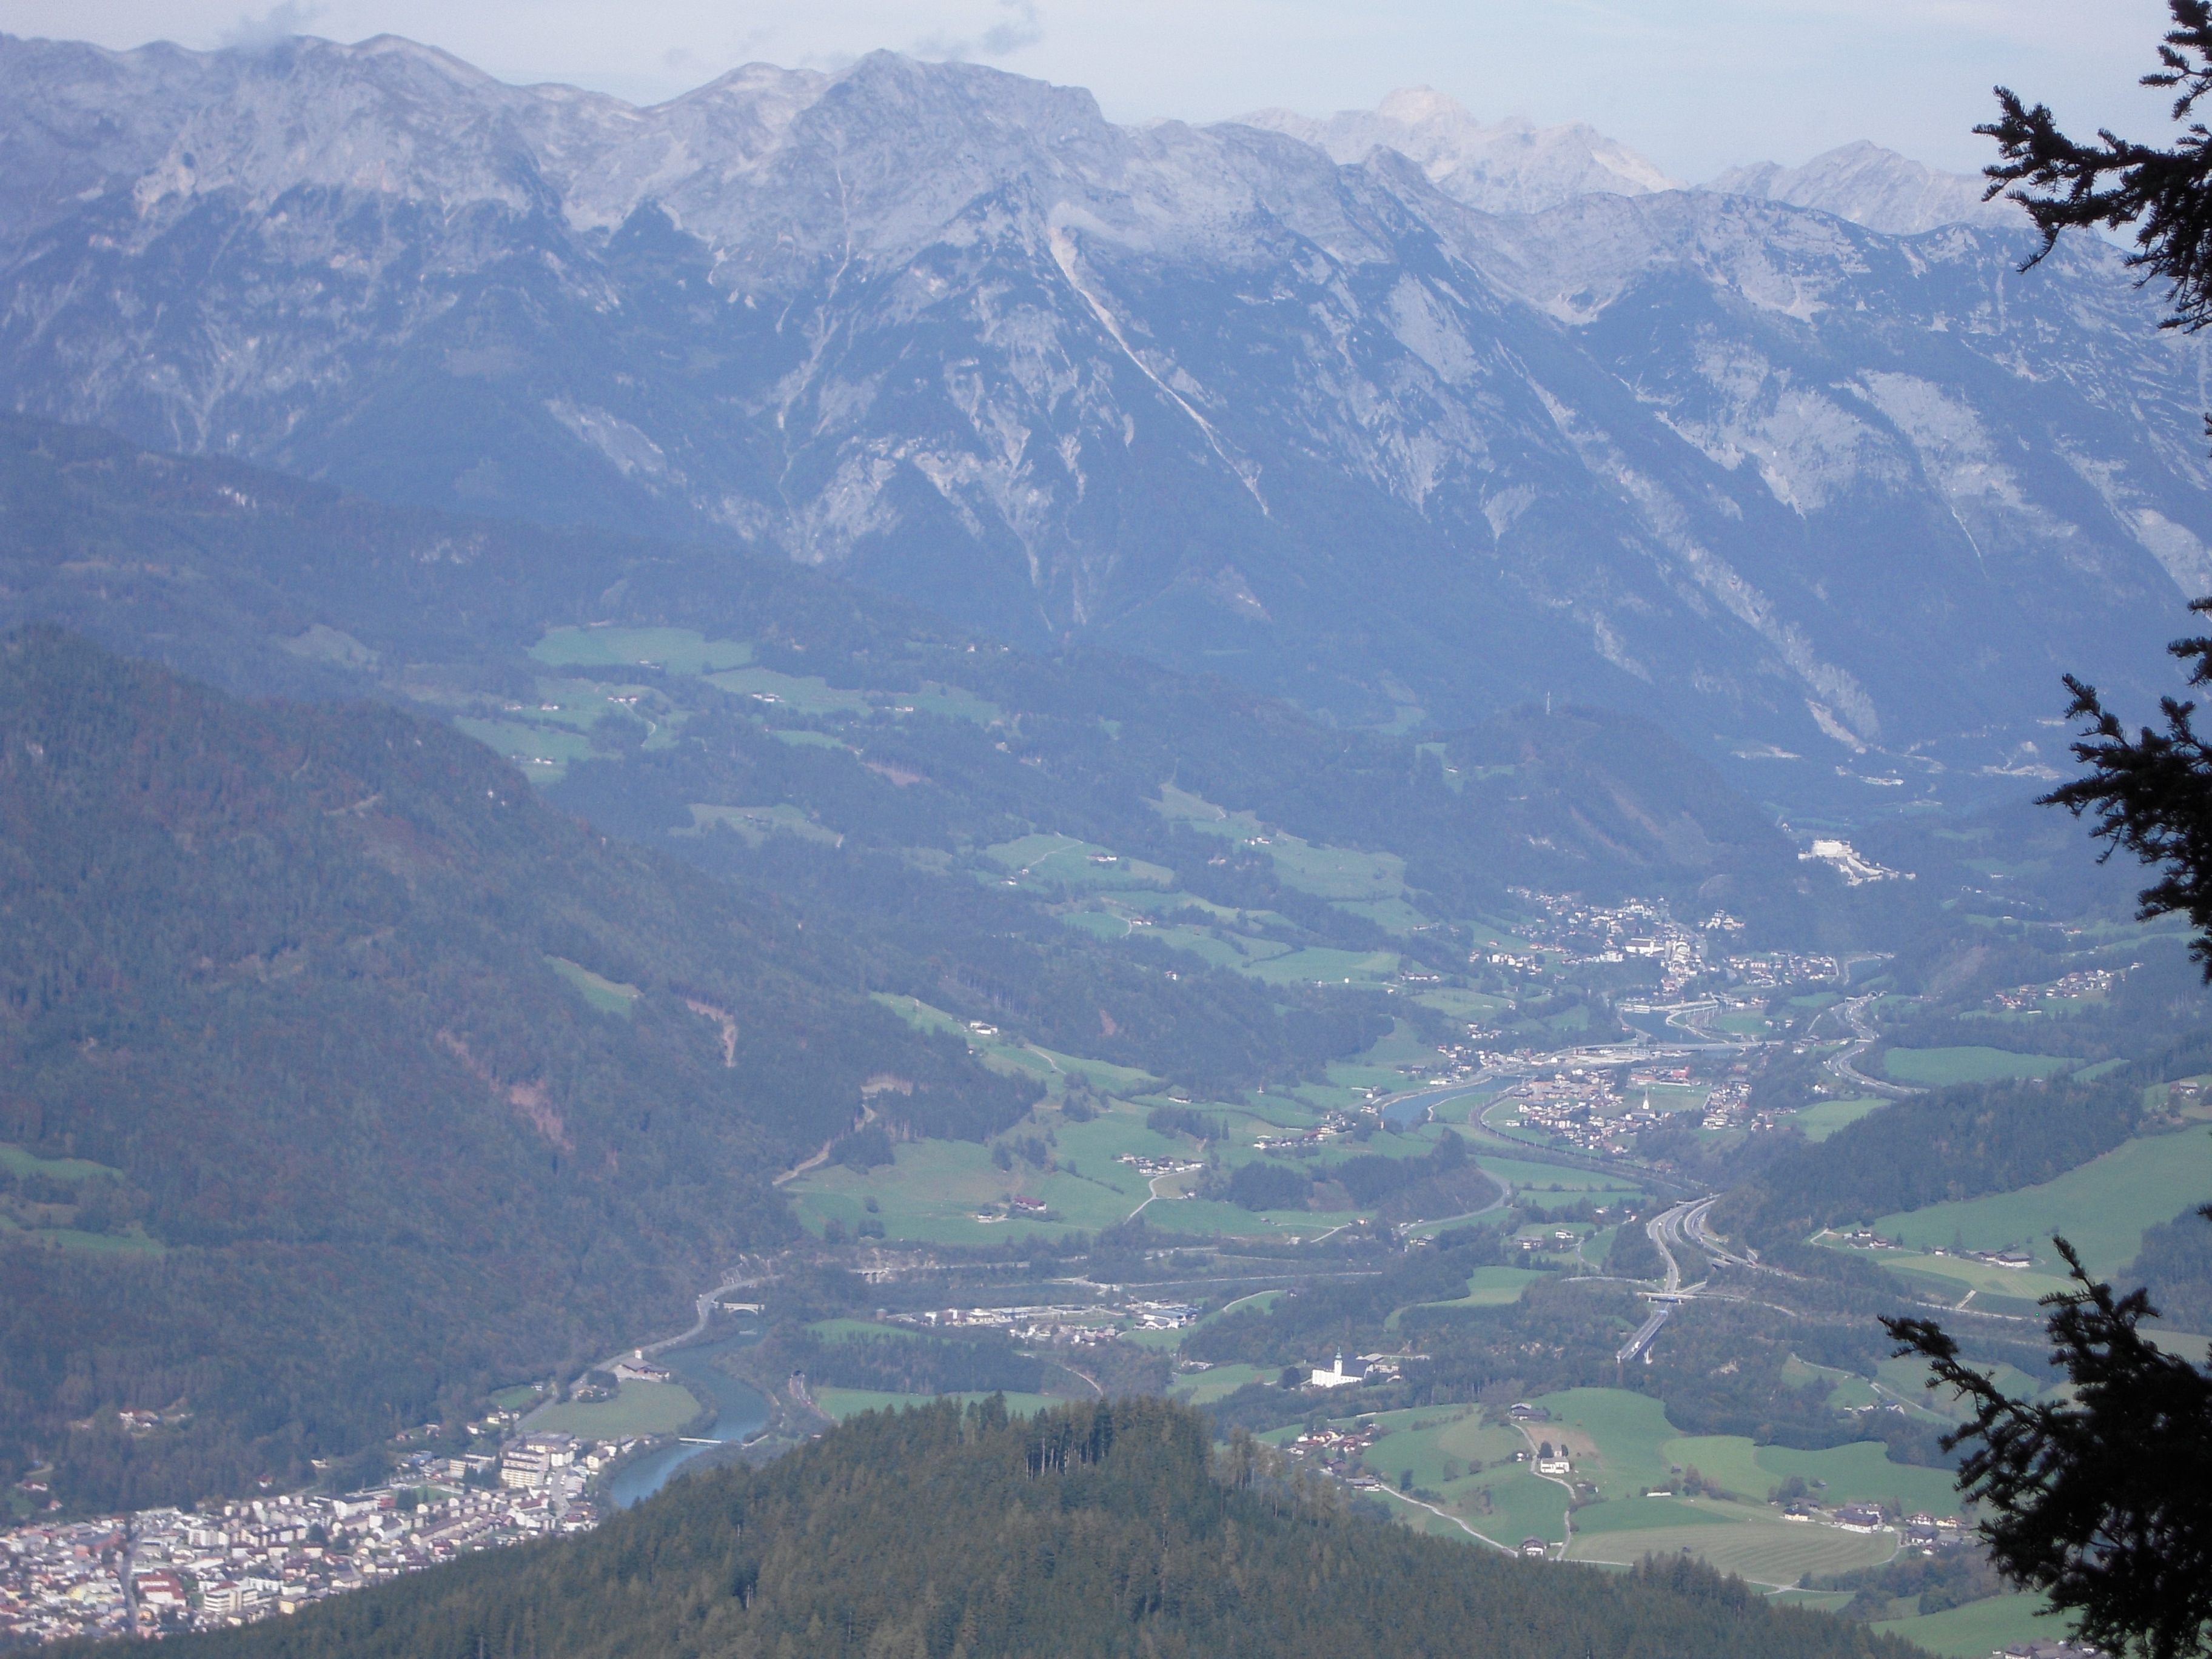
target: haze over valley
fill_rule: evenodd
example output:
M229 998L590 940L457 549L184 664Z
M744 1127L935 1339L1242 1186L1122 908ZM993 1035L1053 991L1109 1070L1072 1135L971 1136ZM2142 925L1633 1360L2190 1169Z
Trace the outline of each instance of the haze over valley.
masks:
M2138 907L2144 876L2035 798L2075 774L2065 673L2136 721L2183 682L2166 649L2212 584L2204 352L2110 242L2069 231L2049 254L2018 205L1869 141L1686 181L1591 125L1487 118L1425 86L1357 110L1116 125L1082 88L887 51L819 70L749 63L664 104L501 81L430 46L281 35L212 52L0 36L0 1646L167 1634L193 1652L1194 1653L1340 1651L1978 1656L2067 1634L1993 1559L1945 1438L1972 1416L1878 1322L1933 1316L2019 1401L2065 1406L2039 1300L2069 1287L2062 1234L2094 1276L2152 1292L2155 1339L2194 1358L2212 1335L2212 1045L2186 917Z

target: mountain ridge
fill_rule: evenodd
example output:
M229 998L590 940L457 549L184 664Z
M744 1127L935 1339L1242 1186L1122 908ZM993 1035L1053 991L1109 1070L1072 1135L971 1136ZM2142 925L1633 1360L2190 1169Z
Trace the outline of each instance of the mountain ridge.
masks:
M1677 191L1580 193L1534 215L1480 213L1388 149L1345 165L1300 139L1237 124L1115 128L1083 91L878 52L830 78L754 66L645 112L587 93L468 82L425 53L295 40L263 55L118 57L11 41L0 66L20 115L0 131L15 182L0 202L0 401L171 447L236 453L396 501L775 547L1032 647L1075 637L1222 672L1347 726L1387 722L1408 706L1449 726L1550 690L1653 712L1761 793L1826 800L1978 790L2045 763L2062 667L2131 696L2212 562L2194 408L2201 344L2160 335L2112 249L2071 242L2025 277L2026 233L1959 224L1899 239L1781 198ZM135 74L143 95L117 137L86 125Z

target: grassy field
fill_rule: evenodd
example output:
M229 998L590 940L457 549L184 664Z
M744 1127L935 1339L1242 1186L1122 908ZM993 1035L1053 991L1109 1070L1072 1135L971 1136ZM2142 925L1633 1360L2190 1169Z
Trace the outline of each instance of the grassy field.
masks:
M1394 981L1399 972L1401 957L1394 951L1357 952L1322 947L1307 947L1260 960L1248 960L1241 969L1262 982L1278 985L1322 982L1347 982L1354 984L1383 984Z
M2021 1305L1997 1307L2000 1312L2026 1311L2042 1297L2066 1288L2066 1281L2048 1272L2001 1268L1956 1256L1934 1256L1892 1251L1857 1253L1928 1296L1959 1304L1971 1290L1979 1306L1993 1297Z
M628 1018L633 1013L635 1000L642 994L638 987L606 979L568 959L548 955L545 961L597 1011Z
M1408 933L1431 925L1434 921L1400 898L1366 901L1338 900L1333 902L1334 908L1371 921L1387 932L1399 934Z
M1279 832L1262 839L1279 877L1287 884L1325 899L1356 902L1375 902L1402 897L1404 890L1404 860L1396 854L1364 853L1307 842L1296 836Z
M1512 1185L1516 1191L1533 1194L1538 1202L1547 1202L1547 1195L1556 1194L1559 1204L1570 1204L1581 1195L1614 1193L1627 1194L1639 1194L1641 1189L1624 1176L1498 1157L1478 1150L1475 1160L1485 1170Z
M109 1234L95 1233L71 1228L23 1229L4 1217L0 1217L0 1233L26 1240L32 1244L94 1255L153 1256L165 1254L167 1246L140 1233Z
M1207 1370L1180 1376L1170 1391L1171 1397L1198 1406L1209 1405L1250 1382L1273 1375L1250 1364L1225 1364L1215 1365Z
M672 830L671 834L696 836L713 830L728 830L755 848L763 845L771 833L786 833L824 845L842 845L842 835L810 817L803 810L787 803L767 806L738 806L692 803L688 805L694 822L690 829Z
M121 1170L88 1160L71 1158L44 1158L17 1145L0 1142L0 1168L16 1176L35 1176L62 1182L76 1182L102 1176L121 1180Z
M524 1410L544 1398L544 1384L524 1382L495 1390L489 1397L493 1405L503 1410Z
M964 1404L991 1398L988 1393L972 1392L937 1396L890 1393L859 1389L824 1388L812 1391L816 1405L838 1422L860 1413L872 1410L896 1411L903 1407L926 1405L939 1398L957 1399ZM1055 1397L1035 1394L1009 1393L1003 1396L1010 1413L1030 1416L1064 1402Z
M1002 717L1000 707L959 687L926 680L920 693L899 698L900 703L921 712L943 717L965 720L987 726Z
M586 1438L611 1439L649 1433L673 1433L701 1413L701 1403L681 1384L624 1381L619 1385L616 1399L601 1402L564 1402L550 1407L530 1425L534 1432L567 1432Z
M1885 1237L1901 1237L1909 1244L1948 1248L1961 1239L1968 1249L1990 1250L2017 1246L2034 1251L2041 1271L2060 1267L2048 1239L2060 1232L2080 1250L2093 1273L2118 1273L2138 1255L2143 1227L2172 1218L2194 1204L2212 1200L2212 1137L2193 1132L2136 1139L2039 1187L1884 1217L1873 1224ZM1917 1258L1897 1264L1953 1276L1968 1264ZM2027 1275L1990 1269L2018 1285ZM2000 1283L1991 1289L2014 1296L2036 1294L2022 1289L2004 1292Z
M1819 1142L1887 1103L1880 1097L1856 1097L1823 1101L1794 1114L1789 1119L1809 1141Z
M1079 888L1173 887L1175 873L1165 867L1118 855L1109 848L1061 835L1035 834L985 848L988 856L1017 877L1035 883Z
M1892 1048L1886 1051L1883 1063L1887 1076L1899 1082L1929 1088L2006 1079L2045 1077L2066 1069L2072 1062L2062 1057L2013 1052L1986 1047L1973 1046L1923 1049Z
M1528 1284L1554 1276L1535 1270L1499 1266L1490 1266L1475 1268L1470 1275L1467 1294L1460 1297L1436 1302L1416 1304L1411 1306L1428 1308L1478 1307L1506 1305L1518 1300ZM1385 1322L1385 1329L1395 1329L1401 1314L1410 1310L1395 1310Z
M1628 1566L1646 1554L1690 1553L1723 1571L1737 1573L1757 1584L1777 1588L1794 1585L1803 1574L1844 1571L1887 1561L1897 1547L1894 1534L1850 1534L1829 1527L1717 1513L1701 1523L1630 1529L1579 1532L1567 1555L1571 1559ZM1696 1507L1718 1511L1729 1506L1668 1504L1668 1509ZM1577 1512L1577 1523L1580 1529L1590 1512ZM1631 1500L1657 1507L1667 1500Z
M2043 1612L2041 1597L2030 1594L2013 1594L1988 1598L1929 1615L1880 1622L1870 1626L1874 1631L1901 1637L1939 1655L1973 1659L2032 1641L2063 1639L2066 1632L2064 1620Z
M1756 1504L1765 1504L1769 1492L1792 1475L1826 1483L1819 1495L1825 1503L1855 1501L1896 1503L1907 1513L1922 1510L1941 1516L1955 1511L1959 1500L1948 1471L1892 1462L1881 1443L1863 1441L1819 1450L1758 1445L1741 1436L1681 1437L1663 1441L1657 1449L1669 1465L1696 1466L1706 1478Z
M649 664L673 673L701 675L750 664L753 652L750 643L708 640L696 631L672 628L562 628L549 631L532 649L530 656L544 665L557 667L623 666Z
M583 733L564 727L511 720L462 717L453 721L456 727L515 763L532 784L544 785L565 778L567 764L586 758L591 752L589 738Z
M820 676L792 676L759 666L744 666L706 675L707 682L730 694L748 699L763 708L775 708L806 716L860 712L869 706L867 696L860 690L830 688Z

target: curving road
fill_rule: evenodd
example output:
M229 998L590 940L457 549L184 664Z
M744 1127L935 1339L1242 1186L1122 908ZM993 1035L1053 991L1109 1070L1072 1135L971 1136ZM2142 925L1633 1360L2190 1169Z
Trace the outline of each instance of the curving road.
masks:
M1865 1008L1875 998L1870 994L1841 1001L1830 1011L1838 1015L1848 1026L1854 1040L1850 1046L1828 1058L1823 1064L1830 1073L1853 1087L1887 1098L1901 1099L1923 1092L1918 1089L1870 1078L1857 1070L1854 1063L1877 1041L1877 1034L1865 1018Z

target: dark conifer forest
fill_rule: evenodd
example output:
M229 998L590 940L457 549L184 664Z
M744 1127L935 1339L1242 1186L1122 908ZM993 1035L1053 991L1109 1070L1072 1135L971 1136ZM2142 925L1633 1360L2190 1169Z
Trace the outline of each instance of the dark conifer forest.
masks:
M1046 1653L1073 1659L1336 1659L1346 1654L1602 1659L1910 1659L1910 1644L1823 1614L1775 1606L1741 1581L1684 1560L1651 1561L1623 1576L1544 1567L1413 1533L1345 1508L1334 1484L1285 1477L1273 1453L1241 1436L1216 1453L1203 1417L1157 1400L1116 1400L1010 1419L997 1401L863 1415L767 1468L730 1468L689 1478L586 1537L500 1553L318 1605L290 1619L177 1641L179 1659L475 1659L481 1655L836 1659L998 1659Z

